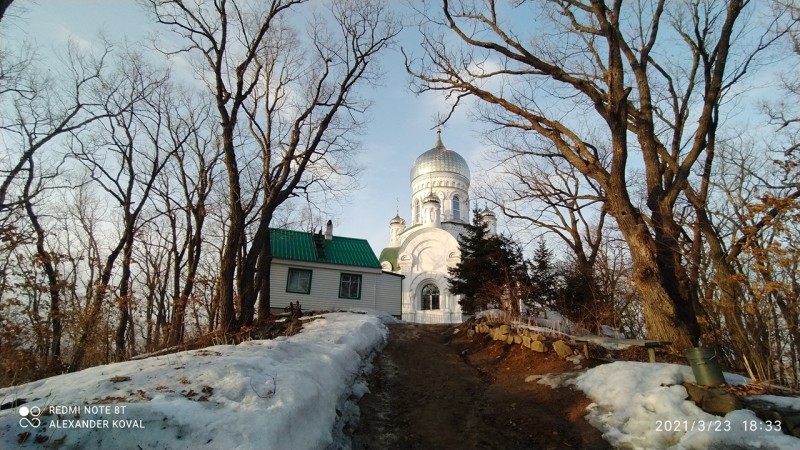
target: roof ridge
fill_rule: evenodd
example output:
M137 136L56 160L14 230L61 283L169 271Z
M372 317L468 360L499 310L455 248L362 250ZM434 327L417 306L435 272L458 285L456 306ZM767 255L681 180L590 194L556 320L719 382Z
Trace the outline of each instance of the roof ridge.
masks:
M270 227L270 232L275 231L291 233L304 234L309 235L313 237L316 233L305 231ZM368 241L368 239L362 238L353 237L345 236L333 235L332 237L335 239L343 239L364 241Z

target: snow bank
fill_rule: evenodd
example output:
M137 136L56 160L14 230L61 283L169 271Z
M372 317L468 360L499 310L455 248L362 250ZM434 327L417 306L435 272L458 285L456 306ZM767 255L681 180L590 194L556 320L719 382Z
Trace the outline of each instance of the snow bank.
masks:
M371 314L331 313L305 324L300 334L287 338L245 342L235 346L219 346L97 367L0 390L0 403L26 398L25 408L13 408L0 412L0 448L17 448L20 434L27 431L33 433L26 446L33 446L34 437L46 438L51 445L62 439L65 448L278 448L304 449L323 448L341 439L342 421L359 412L352 402L368 391L360 375L368 358L385 344L387 331L381 317ZM19 412L31 412L23 418Z
M688 395L681 382L695 382L690 366L660 363L617 362L593 368L575 377L562 377L563 384L571 384L583 391L594 402L588 408L587 420L604 433L604 438L617 448L725 449L740 448L780 449L800 449L800 440L775 430L757 418L753 412L748 410L738 410L721 417L708 414L687 399ZM747 381L742 376L725 374L727 383L735 384ZM790 402L800 410L800 399L782 399L781 402ZM552 385L554 380L545 378L539 383Z

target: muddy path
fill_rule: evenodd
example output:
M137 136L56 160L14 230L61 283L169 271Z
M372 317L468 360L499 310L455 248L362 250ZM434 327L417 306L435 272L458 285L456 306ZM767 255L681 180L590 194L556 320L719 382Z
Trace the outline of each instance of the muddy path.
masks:
M610 448L598 432L582 418L589 401L579 392L568 388L555 389L524 381L528 375L572 370L573 365L552 355L541 355L520 347L487 340L483 335L468 337L463 332L455 334L450 326L430 325L396 324L390 326L389 342L385 350L374 360L375 369L369 381L370 392L360 402L361 420L352 436L354 449L523 449Z

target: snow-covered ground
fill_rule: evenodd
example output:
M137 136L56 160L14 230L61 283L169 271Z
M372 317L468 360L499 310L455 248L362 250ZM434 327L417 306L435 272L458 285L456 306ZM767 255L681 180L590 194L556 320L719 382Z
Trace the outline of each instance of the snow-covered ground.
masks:
M18 386L0 389L0 405L24 398L26 403L0 412L0 449L54 447L64 448L145 449L151 448L306 449L349 446L341 430L347 420L358 413L357 400L368 391L362 375L369 367L371 356L386 343L387 329L383 322L395 319L375 314L331 313L305 324L301 332L295 336L220 346L95 367ZM20 437L30 432L26 443L20 444Z
M744 409L733 411L722 418L705 412L689 400L683 382L696 382L689 365L630 362L620 361L577 372L529 376L525 380L555 387L572 385L584 392L593 402L588 408L587 420L602 432L605 439L617 448L654 449L800 449L800 439L783 434L779 428L785 424L763 422L752 411ZM550 335L593 342L612 350L624 349L628 345L606 342L602 336L574 336L575 325L555 311L546 311L542 314L531 316L525 321L517 321L513 325ZM757 398L782 408L800 411L800 399L765 395ZM477 319L485 318L490 321L504 321L505 313L499 310L487 310L476 315ZM737 374L724 373L728 384L746 384L750 380ZM623 334L610 327L602 325L603 336L615 338L625 338ZM581 357L577 356L571 360L580 370Z
M736 410L723 417L708 414L687 399L687 391L680 383L696 381L689 365L658 363L620 362L602 365L583 372L567 373L556 376L530 377L525 381L534 381L551 386L572 385L584 392L593 402L589 407L588 421L604 433L604 438L617 448L668 449L800 449L800 439L789 436L776 429L780 425L761 421L750 410ZM800 411L800 399L770 396L759 396L762 400ZM742 384L748 382L743 376L725 373L728 384Z
M355 402L368 391L363 376L370 368L371 357L386 344L388 316L377 314L330 313L305 324L302 331L293 337L247 342L233 346L219 346L92 368L0 390L0 405L24 398L26 403L0 411L0 448L128 449L167 448L254 449L306 449L349 448L349 442L341 428L359 413ZM574 385L592 399L587 419L602 431L609 442L618 448L726 449L739 448L800 449L800 440L773 430L748 410L737 410L722 418L705 413L688 400L682 381L695 381L689 366L656 363L618 362L579 372L531 377L527 380L552 385ZM800 410L800 400L761 395L762 399ZM745 383L747 379L726 373L728 383ZM19 443L25 432L30 433L25 443Z

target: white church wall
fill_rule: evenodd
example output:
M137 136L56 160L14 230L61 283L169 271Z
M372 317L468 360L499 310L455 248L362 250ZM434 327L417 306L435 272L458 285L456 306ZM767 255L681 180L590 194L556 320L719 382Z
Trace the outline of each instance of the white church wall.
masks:
M441 201L441 215L442 221L446 221L459 220L465 222L469 222L469 197L468 193L469 185L469 180L460 175L452 173L441 173L434 176L428 175L418 177L416 182L412 183L413 187L412 198L412 223L420 223L420 218L415 217L414 205L418 202L421 204L432 193ZM458 196L460 204L460 217L456 219L453 214L452 203L453 196Z
M466 229L464 225L460 223L450 222L442 222L442 229L448 232L456 238L460 235L466 232Z
M422 153L414 162L411 169L411 218L407 229L403 220L397 217L390 222L389 248L398 250L385 253L385 258L392 258L397 255L398 272L405 276L402 299L402 318L408 321L424 323L458 323L464 320L457 297L449 293L447 281L448 269L455 266L461 258L457 238L465 230L464 225L471 222L469 189L470 183L470 172L467 162L457 153L443 146L440 129L435 147ZM422 310L421 290L427 282L433 284L439 289L439 309ZM393 258L388 266L395 263Z
M449 292L447 283L448 269L457 263L459 254L456 240L450 233L438 228L423 228L416 231L407 237L400 249L400 263L401 273L406 276L403 300L403 316L404 320L423 323L458 323L462 321L461 309L458 303L458 297L453 295ZM433 283L439 290L439 310L422 310L420 302L420 291L426 283Z

